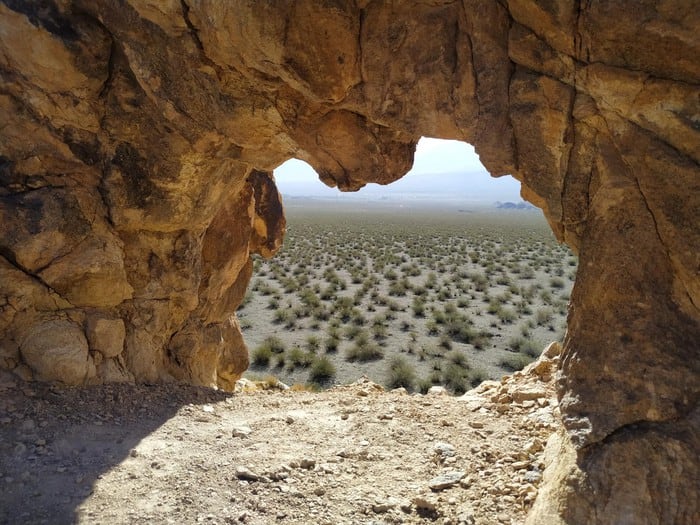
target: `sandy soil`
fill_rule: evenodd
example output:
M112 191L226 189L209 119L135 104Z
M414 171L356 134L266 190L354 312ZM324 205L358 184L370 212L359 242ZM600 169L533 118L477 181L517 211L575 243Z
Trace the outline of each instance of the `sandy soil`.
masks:
M106 385L82 389L23 383L7 374L0 376L0 517L1 523L125 523L369 524L422 523L455 524L521 523L537 491L543 467L542 446L559 425L551 378L558 359L551 350L526 369L498 382L488 382L458 398L434 391L424 396L384 390L367 380L321 392L263 390L231 394L179 385Z

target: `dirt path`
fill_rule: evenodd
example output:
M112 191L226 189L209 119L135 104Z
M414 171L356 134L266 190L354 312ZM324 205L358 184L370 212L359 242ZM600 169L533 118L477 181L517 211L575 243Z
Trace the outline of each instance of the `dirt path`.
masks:
M522 523L541 478L543 445L558 423L551 379L556 360L543 355L540 361L500 383L488 382L460 398L433 393L424 396L385 391L371 382L361 382L324 392L262 391L231 394L177 385L154 386L108 385L79 390L19 382L5 375L0 380L0 523L150 523L345 524L420 523L463 524Z

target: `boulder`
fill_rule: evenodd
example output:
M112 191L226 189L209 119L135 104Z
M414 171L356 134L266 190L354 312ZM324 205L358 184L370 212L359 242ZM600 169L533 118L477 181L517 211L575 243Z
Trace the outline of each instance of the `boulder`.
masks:
M32 331L25 336L20 344L21 354L24 360L34 372L34 378L43 381L59 381L71 385L79 385L84 383L91 371L89 354L87 341L83 332L75 323L65 320L51 320L34 325Z

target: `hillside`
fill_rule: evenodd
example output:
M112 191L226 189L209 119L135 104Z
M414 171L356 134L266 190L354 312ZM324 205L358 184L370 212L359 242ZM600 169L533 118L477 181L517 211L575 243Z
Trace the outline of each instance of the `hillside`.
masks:
M382 524L400 523L475 524L521 524L538 490L544 466L543 445L558 426L558 411L551 380L558 360L559 345L553 345L538 362L500 382L488 382L458 398L434 391L426 395L408 395L402 390L387 392L373 382L361 381L321 393L301 391L251 390L254 385L242 380L235 395L173 384L152 386L103 385L87 389L72 389L22 383L5 373L1 376L0 475L0 523L105 523L310 524Z

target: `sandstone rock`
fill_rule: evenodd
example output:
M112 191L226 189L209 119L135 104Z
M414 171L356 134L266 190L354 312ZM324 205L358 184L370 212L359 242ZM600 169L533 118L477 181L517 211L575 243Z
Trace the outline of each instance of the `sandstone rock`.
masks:
M584 470L618 447L607 441L621 431L629 438L628 448L637 453L657 442L646 434L624 433L639 423L655 424L671 438L696 409L699 392L700 282L697 275L700 234L696 226L700 206L698 108L700 17L691 2L639 3L632 18L624 1L569 5L563 2L420 2L405 6L374 2L324 4L311 2L245 3L198 2L187 5L130 0L126 7L103 0L88 2L49 1L40 9L23 1L0 4L0 72L2 76L0 150L0 294L0 320L0 365L20 372L31 366L35 378L76 384L127 376L139 381L177 380L232 389L249 361L235 313L252 273L251 254L273 255L286 229L281 204L270 171L291 156L308 161L326 184L353 191L369 182L390 183L409 170L416 141L422 135L471 141L493 175L511 174L521 182L523 196L542 208L556 236L579 252L580 263L558 375L559 406L574 447L600 454ZM92 362L80 326L92 315L126 322L121 361ZM671 487L653 511L659 523L675 520L657 509L676 508ZM614 522L628 508L622 492L603 512ZM611 477L631 466L621 460L602 470ZM589 504L570 495L567 508ZM547 378L547 366L540 362L538 377ZM663 478L662 469L651 469L648 476ZM496 409L508 413L508 397ZM56 321L61 330L45 329Z
M252 432L252 430L249 426L245 425L241 425L234 427L232 430L232 436L235 437L247 438Z
M449 395L449 393L446 389L445 387L439 386L431 386L428 390L427 395L435 396L448 395Z
M239 466L235 468L234 474L238 479L246 481L257 481L261 480L261 476L253 472L252 470L245 466Z
M121 353L123 349L125 338L125 328L123 320L119 319L90 318L87 325L86 334L90 348L101 353L106 358L111 358L115 357Z
M80 385L87 379L89 369L88 365L90 360L87 341L83 332L77 325L69 321L62 320L44 321L33 329L20 343L20 350L25 361L32 368L35 378L44 381L61 381L70 385Z

